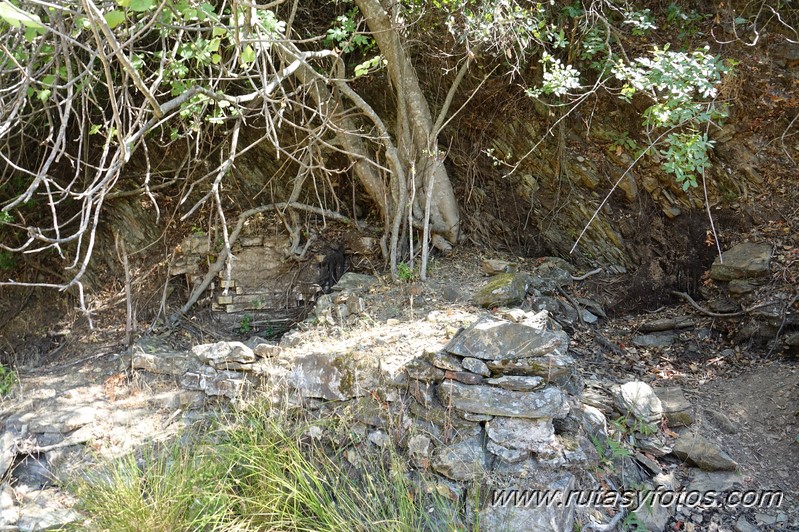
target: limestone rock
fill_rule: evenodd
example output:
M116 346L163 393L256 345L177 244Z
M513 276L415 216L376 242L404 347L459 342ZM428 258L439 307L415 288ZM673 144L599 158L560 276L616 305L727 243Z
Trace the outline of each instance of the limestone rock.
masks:
M673 448L673 453L680 458L706 471L735 471L737 468L737 464L728 454L723 451L716 445L701 436L689 435L682 435Z
M530 456L530 451L522 449L518 449L506 447L497 443L490 439L486 444L486 450L498 457L506 463L513 464L522 462Z
M431 355L430 361L435 367L443 370L456 371L463 371L463 367L460 360L456 357L444 352L438 352Z
M772 245L768 243L761 243L741 242L722 254L723 262L716 258L709 273L712 279L720 281L730 281L734 279L746 279L762 277L768 274L772 255Z
M246 378L244 374L239 372L223 370L217 370L209 366L205 366L195 371L186 372L180 379L180 385L187 390L195 390L204 392L210 396L223 396L231 399L242 398L251 387L251 383Z
M553 423L551 419L532 419L501 417L495 417L494 419L486 423L486 431L490 440L504 447L535 452L541 451L552 446L555 440Z
M465 411L474 413L513 417L534 418L558 418L565 417L569 411L569 406L562 391L554 387L549 387L540 391L530 392L522 392L503 390L491 386L477 385L472 386L452 381L445 381L438 386L438 395L443 405Z
M685 426L690 426L694 421L694 417L691 404L685 397L684 393L680 387L655 388L655 393L660 400L663 408L663 412L668 422L670 427Z
M458 334L448 343L445 349L449 353L463 357L470 357L493 361L513 360L541 356L553 353L557 348L565 351L568 346L568 337L563 333L556 333L534 329L521 324L488 318L484 318Z
M630 413L637 419L647 423L656 423L660 422L663 412L662 403L648 384L638 381L633 381L614 388L614 394L616 405L620 412L624 414Z
M473 300L474 304L485 308L504 307L508 307L518 305L524 298L530 285L531 279L530 274L520 273L504 273L495 276L481 289L473 296Z
M481 436L474 436L446 446L440 447L433 454L431 465L434 470L450 479L458 481L468 481L482 476L486 469L486 456Z

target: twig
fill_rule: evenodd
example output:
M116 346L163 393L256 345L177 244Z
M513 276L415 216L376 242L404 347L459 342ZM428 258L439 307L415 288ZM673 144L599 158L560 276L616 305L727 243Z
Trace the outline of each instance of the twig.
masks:
M675 291L671 291L671 294L686 300L691 306L701 313L710 317L717 317L722 318L743 316L757 309L777 304L779 302L771 301L758 304L747 308L737 312L729 313L719 313L708 310L702 307L697 303L693 299L690 295L684 292Z

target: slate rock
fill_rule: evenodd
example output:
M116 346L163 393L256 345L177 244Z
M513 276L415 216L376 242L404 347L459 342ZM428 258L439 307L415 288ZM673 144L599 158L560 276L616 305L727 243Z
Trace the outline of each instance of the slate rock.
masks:
M659 334L648 334L635 336L633 339L633 344L638 347L667 347L673 344L675 339L675 335L667 333L661 333Z
M530 455L530 451L522 449L518 449L506 447L497 443L492 440L486 442L486 450L499 458L504 462L508 464L512 464L519 463L527 459Z
M232 399L242 398L251 388L251 384L243 373L225 370L217 370L209 366L205 366L195 371L186 372L180 379L180 386L188 390L202 391L209 396L220 396Z
M487 361L487 365L494 374L509 376L538 376L544 378L546 382L561 385L566 385L575 373L575 360L570 356L557 353L545 356L510 360Z
M720 281L730 281L734 279L747 279L761 277L768 275L772 253L772 245L768 243L759 243L743 242L734 246L722 254L722 260L716 259L711 267L710 274L712 279Z
M670 427L685 426L690 426L694 421L693 409L690 403L685 397L684 393L680 387L668 387L664 388L656 388L655 393L660 400L663 408L663 412L668 422Z
M487 384L511 391L531 391L539 389L543 387L547 384L544 378L539 376L516 376L504 375L499 377L487 379Z
M450 341L445 348L446 352L463 357L471 357L495 362L500 361L534 357L550 354L559 349L565 352L568 346L568 337L563 333L556 333L538 330L520 324L489 318L483 318L476 323L463 330Z
M485 378L479 375L470 372L462 371L445 371L444 378L454 380L464 384L475 385L484 383Z
M462 360L462 365L464 369L471 372L484 377L489 377L491 374L490 370L486 364L481 360L471 357L467 357Z
M723 413L712 409L705 409L704 412L708 419L719 429L728 434L737 434L741 429L741 425L731 419Z
M660 422L663 412L662 404L660 400L649 385L643 382L637 381L633 381L613 388L616 406L622 414L630 413L637 419L647 423L655 423Z
M430 355L430 361L434 367L444 370L455 371L463 371L463 367L461 363L460 359L445 352L437 352Z
M330 353L318 353L298 357L293 360L293 366L286 379L305 398L311 397L332 400L344 400L362 396L377 388L380 374L379 361L369 355L358 353L348 353L344 354Z
M417 358L408 362L404 367L407 376L412 379L425 382L439 382L443 380L444 376L444 371L435 367L429 362L421 358Z
M743 486L744 480L742 475L738 472L726 471L706 471L696 468L690 468L690 474L691 480L687 488L688 491L699 491L701 492L714 491L718 493L723 493Z
M470 481L483 475L486 470L486 456L482 437L479 435L437 448L434 452L431 461L431 468L438 473L452 480L459 481Z
M490 281L473 296L473 300L474 304L485 308L506 307L514 306L520 304L524 299L531 282L531 278L529 274L523 273L503 273L492 277Z
M551 447L555 442L554 427L551 419L534 419L514 418L498 416L486 423L486 431L489 439L495 443L504 447L529 451L536 453Z
M721 450L718 446L701 436L687 434L680 437L674 446L672 452L681 459L706 471L735 471L737 468L737 464L728 454Z
M478 525L475 529L490 531L515 531L560 532L573 530L577 503L565 504L567 495L575 488L575 478L571 473L540 470L534 470L531 476L521 481L517 479L510 479L494 489L488 491L488 496L483 498L477 513ZM548 505L540 504L525 504L523 499L513 497L513 491L518 496L523 496L527 490L556 490L556 503ZM467 494L467 501L474 498Z
M161 351L153 353L138 349L134 346L131 358L131 368L138 370L142 370L157 374L178 376L195 367L197 363L189 353L185 352L165 351Z
M493 275L505 273L516 273L519 271L519 267L518 263L514 263L502 260L492 259L483 259L481 263L481 269L485 275Z
M539 391L529 392L510 391L483 385L467 385L453 381L444 381L437 388L439 398L445 407L451 407L468 412L501 416L529 418L563 418L569 413L569 406L562 391L554 387L549 387Z

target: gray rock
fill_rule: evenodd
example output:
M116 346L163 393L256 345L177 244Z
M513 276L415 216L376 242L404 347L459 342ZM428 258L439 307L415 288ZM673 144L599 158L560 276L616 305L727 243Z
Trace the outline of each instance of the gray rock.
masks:
M740 516L737 520L734 525L734 530L737 532L758 532L759 528L749 522L744 516Z
M412 379L424 382L439 382L443 380L444 376L444 371L435 367L429 362L421 358L416 358L407 363L404 368L408 377Z
M638 335L633 338L633 344L638 347L668 347L674 343L675 338L674 334L664 333L654 334Z
M493 420L494 416L486 414L476 414L468 412L461 412L460 414L465 420L475 422L483 422Z
M530 451L505 447L491 440L486 443L486 450L498 457L506 463L511 464L519 463L527 459L530 455Z
M720 281L730 281L734 279L747 279L761 277L768 274L772 255L772 245L768 243L761 243L741 242L722 254L723 261L716 258L709 273L712 279Z
M19 519L19 509L16 505L16 498L13 488L5 481L0 489L0 526L13 530Z
M378 387L379 377L379 361L365 354L359 353L338 354L334 353L320 353L297 357L293 361L293 367L287 376L288 381L299 391L302 397L311 397L332 400L344 400L365 395Z
M149 353L136 349L134 345L134 350L132 354L131 365L133 369L146 371L157 374L178 376L190 369L196 364L191 356L185 352L163 351L156 353Z
M730 294L736 296L740 296L751 293L757 288L751 283L746 281L737 279L734 279L729 282L727 289L728 288Z
M512 263L504 260L488 259L484 259L481 263L481 269L485 275L494 275L504 273L515 273L519 271L519 267L518 263Z
M430 361L435 367L443 370L456 371L463 371L463 367L461 363L460 359L445 352L438 352L431 355Z
M531 278L529 274L523 273L504 273L495 276L482 288L473 296L473 300L474 304L485 308L506 307L514 306L519 304L523 301L531 282Z
M439 447L433 454L431 465L436 472L450 479L457 481L470 481L483 475L486 469L486 457L482 436L474 436L449 445Z
M593 324L598 321L598 317L588 310L586 309L581 309L581 313L582 321L588 324Z
M675 505L669 505L656 504L652 505L643 505L634 511L634 513L644 526L644 529L653 532L664 532L668 522L676 510Z
M235 369L229 367L232 365L242 365L251 364L256 361L256 356L252 349L243 343L234 341L235 342L219 342L212 344L203 344L192 347L192 354L203 363L208 364L217 369Z
M17 436L10 431L5 431L0 439L0 478L4 477L6 472L12 464L16 456L16 446Z
M513 417L534 418L558 418L565 417L569 411L569 406L563 393L558 388L550 387L536 392L521 392L504 390L489 386L479 385L471 386L452 381L445 381L438 386L438 395L443 405L472 413Z
M596 437L602 436L607 437L607 420L605 415L597 408L593 406L585 404L582 404L578 410L575 413L579 418L588 435Z
M736 472L720 471L705 471L695 468L690 469L691 479L687 489L690 491L698 491L702 492L713 491L720 493L726 492L741 486L743 486L743 478L741 474Z
M499 315L501 318L511 322L519 323L524 321L527 317L527 313L521 309L517 308L511 309L500 309Z
M489 377L491 373L487 365L482 361L478 359L470 357L467 357L462 360L462 365L464 369L471 372L484 377Z
M514 376L504 375L500 377L487 379L488 384L507 390L514 391L532 391L546 386L546 382L543 377L537 376Z
M648 384L638 381L632 381L616 387L613 390L616 405L620 412L624 414L630 413L637 419L647 423L656 423L660 421L663 413L663 408L661 402L652 389Z
M560 385L566 385L575 373L574 360L571 356L556 353L549 355L511 360L487 361L487 365L494 374L510 376L540 376L548 382Z
M331 289L335 291L341 291L362 292L377 284L377 278L371 275L361 274L350 272L346 272Z
M693 409L690 403L685 397L684 393L680 387L669 387L665 388L656 388L655 393L660 400L663 408L663 412L670 426L674 427L681 426L690 426L694 421Z
M429 465L430 461L430 449L432 441L428 436L421 434L416 434L409 439L408 444L408 453L415 466L425 470Z
M515 531L560 532L573 531L576 503L565 505L567 494L573 490L575 482L574 476L569 473L538 470L534 472L533 476L522 481L511 480L499 486L497 490L490 490L482 503L477 515L479 529L489 531ZM537 504L524 499L537 493L543 493L557 489L559 503L547 504ZM473 498L467 495L467 500Z
M444 379L450 379L455 380L464 384L474 385L483 384L485 380L485 378L479 375L470 372L464 371L445 371Z
M202 391L211 396L222 396L232 399L240 398L244 396L251 387L251 383L246 379L245 374L234 371L218 370L211 367L205 366L196 371L190 371L185 373L180 380L180 386L188 390Z
M532 419L501 417L495 417L494 419L486 423L486 431L489 438L493 442L504 447L529 451L536 453L551 447L555 443L554 428L551 419Z
M274 343L259 343L253 347L253 351L256 357L263 358L269 358L277 356L281 353L282 349L280 346Z
M555 333L537 330L524 325L490 318L483 318L458 334L448 343L445 349L449 353L463 357L470 357L492 361L515 360L523 358L538 357L553 353L558 349L565 351L568 346L568 337L563 333Z
M723 451L716 445L701 436L687 434L680 437L674 446L672 452L681 459L706 471L733 471L737 469L737 464L728 454Z

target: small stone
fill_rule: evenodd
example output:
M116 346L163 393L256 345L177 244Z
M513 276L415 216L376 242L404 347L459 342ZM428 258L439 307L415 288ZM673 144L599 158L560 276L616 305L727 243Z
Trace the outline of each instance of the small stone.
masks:
M478 414L467 412L462 412L460 415L465 419L469 421L476 422L483 422L493 420L494 416L486 414Z
M444 380L449 379L457 381L461 383L469 385L474 385L481 384L486 380L480 376L470 372L460 371L446 371L444 375Z
M421 358L416 358L407 363L404 368L408 376L413 379L425 382L439 382L443 380L444 376L444 371L435 367L429 362Z
M729 491L743 485L743 478L741 474L736 472L718 471L706 471L696 468L690 468L691 480L688 486L688 491L698 491L702 492L713 491L720 493Z
M701 436L697 436L688 434L690 435L683 435L677 442L672 451L678 457L706 471L733 471L737 469L737 463L726 453L717 446Z
M489 377L491 374L490 370L486 364L482 361L478 359L470 357L467 357L462 360L462 365L464 369L471 372L484 377Z
M635 336L633 339L633 344L638 347L667 347L673 344L675 339L675 335L668 333L660 333L658 334L650 334Z
M761 277L768 274L772 253L772 246L768 243L761 243L741 242L722 254L722 260L716 258L709 273L712 279L720 281L730 281L734 279L747 279Z
M536 452L544 450L552 446L555 440L553 423L551 419L529 419L502 417L496 417L491 421L486 423L486 431L490 440L501 446L510 448Z
M481 264L481 268L484 274L489 275L495 275L503 273L515 273L519 271L519 264L501 260L491 259L484 259Z
M758 532L758 528L750 523L744 516L740 516L737 520L734 525L734 530L737 532Z
M537 376L511 376L505 375L500 377L487 379L487 383L506 390L515 391L532 391L546 386L546 383L543 377Z
M670 427L685 426L689 426L694 422L694 418L691 404L685 397L684 393L680 387L669 387L667 388L659 388L655 389L655 393L660 400L663 408L663 412L668 422Z
M656 423L660 422L663 412L662 403L653 390L648 384L638 381L633 381L613 388L617 408L623 414L630 413L637 419L647 423Z
M486 445L487 451L502 459L505 463L513 464L522 462L530 456L530 452L522 449L514 449L506 447L489 440Z
M440 369L452 371L463 371L463 367L459 358L444 352L436 352L431 355L430 362L436 367Z
M486 469L486 456L481 437L471 437L456 443L441 447L434 452L431 465L436 472L450 479L457 481L469 481L482 476Z
M531 275L524 273L503 273L493 276L489 282L474 295L473 300L474 304L483 308L508 307L516 306L522 302L526 294L531 282Z
M203 344L195 346L191 350L193 355L203 363L208 364L218 369L228 369L224 367L227 363L250 364L256 362L256 355L248 346L241 342L219 342L212 344Z
M377 284L377 278L371 275L361 274L350 272L344 274L332 288L333 291L342 292L342 291L357 292L365 291Z
M386 320L386 324L390 326L395 326L400 324L400 320L394 318L390 318Z
M377 430L368 434L368 440L374 444L378 447L383 448L387 447L390 443L390 438L386 432L381 430Z
M581 312L581 316L583 321L587 324L593 324L597 322L598 321L598 317L586 309L582 309Z
M256 345L253 349L254 354L258 357L263 358L269 358L277 356L281 353L282 349L279 345L270 343L261 343Z
M754 516L757 523L762 526L767 526L772 525L776 523L776 517L768 514L756 512Z

